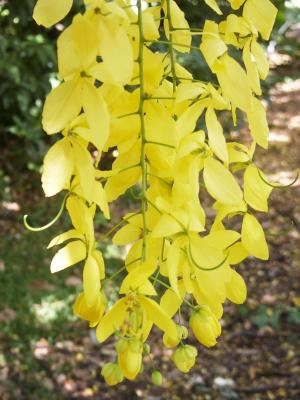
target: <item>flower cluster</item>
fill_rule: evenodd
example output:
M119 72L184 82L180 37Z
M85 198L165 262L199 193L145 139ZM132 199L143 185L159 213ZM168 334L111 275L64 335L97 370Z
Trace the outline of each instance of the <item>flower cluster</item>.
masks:
M98 341L103 342L112 335L116 336L117 361L104 366L102 374L109 385L117 384L125 378L133 380L141 370L143 358L149 356L149 346L146 342L154 324L163 332L163 342L166 347L176 348L171 359L181 371L188 372L195 362L198 350L185 342L190 334L179 314L183 304L191 310L189 325L196 339L206 347L214 346L221 331L220 320L226 298L239 305L246 299L246 284L236 269L238 264L250 255L267 261L269 253L263 229L254 212L268 212L268 196L274 187L253 161L255 146L268 147L268 128L264 106L257 96L261 95L260 80L267 77L269 65L259 39L269 40L277 9L269 0L228 0L225 20L217 1L205 0L206 5L215 11L218 22L207 19L201 29L191 28L184 14L174 0L159 0L150 4L138 0L134 5L128 0L85 0L85 12L74 17L72 23L60 35L57 44L59 76L63 82L48 95L43 110L43 129L50 135L61 133L61 137L46 154L42 174L42 186L47 197L66 190L64 203L74 227L53 239L48 247L63 245L52 260L51 271L56 272L83 261L83 290L75 302L74 312L95 327ZM126 273L119 290L119 299L110 307L103 281L107 279L102 255L96 244L93 221L97 208L109 219L109 205L133 186L138 188L139 210L126 215L111 241L116 245L129 246L124 269ZM38 0L33 16L37 23L48 27L60 21L72 8L72 0ZM245 116L252 140L249 146L226 139L218 116L225 112L236 126L236 111ZM209 82L199 81L178 61L181 53L189 53L191 49L204 58L214 78ZM214 222L208 225L202 203L206 191L213 200ZM99 168L102 154L113 149L117 155L110 171ZM241 232L229 228L232 217L241 218ZM154 370L152 377L154 383L161 384L161 374ZM238 13L228 13L229 6Z

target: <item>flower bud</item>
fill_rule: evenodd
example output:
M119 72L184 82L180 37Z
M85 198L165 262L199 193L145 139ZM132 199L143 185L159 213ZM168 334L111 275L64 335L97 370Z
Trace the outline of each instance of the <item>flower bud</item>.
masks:
M134 338L129 341L129 345L131 349L131 351L138 353L142 353L143 349L143 343L139 340L135 338Z
M123 374L118 364L114 363L108 363L103 367L101 371L101 375L103 376L107 384L111 386L119 383L124 379Z
M118 340L115 346L116 347L116 351L119 353L121 353L127 350L128 346L128 340L124 339L123 340L122 338Z
M148 343L144 343L143 346L143 352L145 355L149 355L151 351L150 345Z
M187 328L181 325L176 325L177 332L177 336L175 337L170 336L165 333L163 336L163 341L164 345L168 348L172 348L177 346L180 343L181 339L186 339L188 335L188 331Z
M162 378L162 374L157 370L155 370L154 372L153 370L151 377L153 384L154 384L158 386L160 386L161 385L163 380Z
M74 315L78 315L79 316L83 319L89 321L91 327L96 326L102 317L104 313L107 301L105 295L101 292L100 291L96 306L89 308L86 302L85 297L83 292L81 293L80 293L75 302L73 306L73 311Z
M172 359L179 370L185 373L188 372L194 366L196 357L197 357L197 350L194 346L188 345L181 345L173 354Z
M143 347L141 341L140 343L137 339L133 339L129 341L126 350L122 352L118 352L118 362L121 369L124 375L127 379L131 380L135 379L135 378L140 371L142 363L142 355Z
M189 321L189 324L195 336L200 343L207 347L215 346L216 342L216 338L220 335L221 331L221 327L219 322L208 306L202 306L200 309L193 313Z

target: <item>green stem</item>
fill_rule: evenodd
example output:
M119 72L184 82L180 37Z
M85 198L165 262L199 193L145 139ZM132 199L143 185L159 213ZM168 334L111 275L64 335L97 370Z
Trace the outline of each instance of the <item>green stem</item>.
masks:
M159 274L159 267L153 279L153 286L155 287Z
M136 110L136 112L132 112L116 117L119 119L134 115L138 115L139 114Z
M176 149L176 147L172 145L164 143L153 141L146 140L146 144L149 144L162 146L174 149Z
M171 66L172 79L173 89L173 95L176 91L177 84L176 71L176 66L175 55L173 47L173 36L172 32L174 28L173 27L171 15L171 9L170 0L167 0L167 16L169 27L169 32L170 30L169 37L169 50Z
M140 89L140 102L138 111L140 116L141 128L140 134L141 136L141 148L140 163L142 171L142 189L141 187L142 195L142 200L141 198L142 205L141 209L143 218L142 261L145 262L146 254L146 247L147 225L146 217L147 203L146 195L147 185L147 170L145 149L146 141L146 133L144 115L145 88L144 79L144 56L143 52L145 40L144 36L142 14L142 0L137 0L138 18L139 40L138 65L139 63Z
M127 221L131 218L139 214L140 212L141 211L137 211L126 218L124 218L120 221L104 235L102 239L106 239L108 237L118 229L123 223Z
M52 221L51 221L47 224L41 227L33 227L27 222L28 218L28 215L24 215L23 220L24 226L29 230L33 232L39 232L47 229L56 223L61 216L63 212L65 207L66 201L69 195L69 193L67 193L64 198L63 200L60 208L59 211Z
M118 171L118 173L121 173L125 171L133 168L140 167L140 163L136 163L136 164L131 165Z
M194 50L200 51L199 47L187 45L180 43L174 43L172 42L173 47L176 46L180 47L187 48ZM148 40L144 42L154 44L164 44L169 46L170 45L170 41L159 40L151 41Z
M175 97L161 96L146 96L144 100L175 100Z
M139 258L137 258L126 264L118 270L112 275L104 280L104 282L111 280L113 280L120 274L127 269L127 267L141 260L140 256Z
M141 257L139 257L137 258L126 264L125 265L126 270L127 268L127 267L141 260Z
M197 82L202 83L206 85L209 83L213 86L217 88L219 88L219 85L215 84L211 82L200 80L192 78L182 77L178 77L176 78L180 81L183 80L193 82Z
M156 283L160 283L159 284L167 289L172 290L174 292L175 292L173 288L169 285L162 281L156 277L153 277L149 278L153 281L155 280ZM190 307L194 309L196 308L196 307L192 305L189 301L183 298L181 300Z
M127 266L124 266L121 268L112 275L104 280L105 281L113 280L120 274L124 271L125 271L126 267Z
M161 253L161 261L163 262L167 261L167 258L164 258L164 254L165 244L166 238L163 238L163 243Z

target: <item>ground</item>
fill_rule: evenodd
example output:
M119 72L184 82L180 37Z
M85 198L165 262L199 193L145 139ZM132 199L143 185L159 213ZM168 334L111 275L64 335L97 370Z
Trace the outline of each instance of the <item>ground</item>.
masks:
M252 259L240 264L239 270L248 284L248 301L242 306L226 305L222 321L223 333L216 347L208 349L198 346L199 356L196 366L188 376L177 371L169 360L170 352L161 350L159 334L155 330L151 341L155 365L161 369L164 379L163 387L153 387L149 378L150 362L146 360L144 371L135 382L126 382L114 388L107 387L100 375L101 366L113 356L113 343L101 347L95 340L94 333L88 329L87 325L72 316L71 306L81 284L79 267L53 276L49 272L50 253L46 251L47 241L68 223L64 220L49 231L37 234L24 231L21 216L29 211L35 224L46 222L49 215L54 215L58 205L57 201L44 200L39 185L39 175L32 172L22 173L18 168L18 160L12 160L10 149L2 149L2 153L7 163L6 174L2 180L4 197L0 220L1 241L0 252L0 398L4 400L93 399L181 399L187 397L191 399L254 399L300 399L299 331L300 317L299 305L300 215L300 179L291 188L274 190L270 203L270 214L258 214L264 225L270 246L270 261L264 262ZM300 119L299 114L300 86L299 65L289 65L287 60L277 55L271 77L272 87L266 100L270 125L270 147L268 151L258 150L256 162L274 182L289 183L296 174L300 157ZM113 245L106 249L106 259L111 272L121 264L120 253ZM114 207L115 214L121 213L128 204L123 202ZM99 235L108 229L98 219ZM247 132L242 130L242 134L247 141Z

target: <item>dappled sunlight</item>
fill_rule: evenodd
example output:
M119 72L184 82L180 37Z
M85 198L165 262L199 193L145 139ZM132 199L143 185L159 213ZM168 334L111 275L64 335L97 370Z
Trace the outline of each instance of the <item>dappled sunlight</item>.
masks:
M288 143L291 141L290 134L289 136L288 132L280 132L271 130L269 133L269 141L270 143L274 142L279 143Z
M14 212L19 212L20 210L21 209L19 204L15 202L13 202L3 201L2 204L3 208L9 211Z

